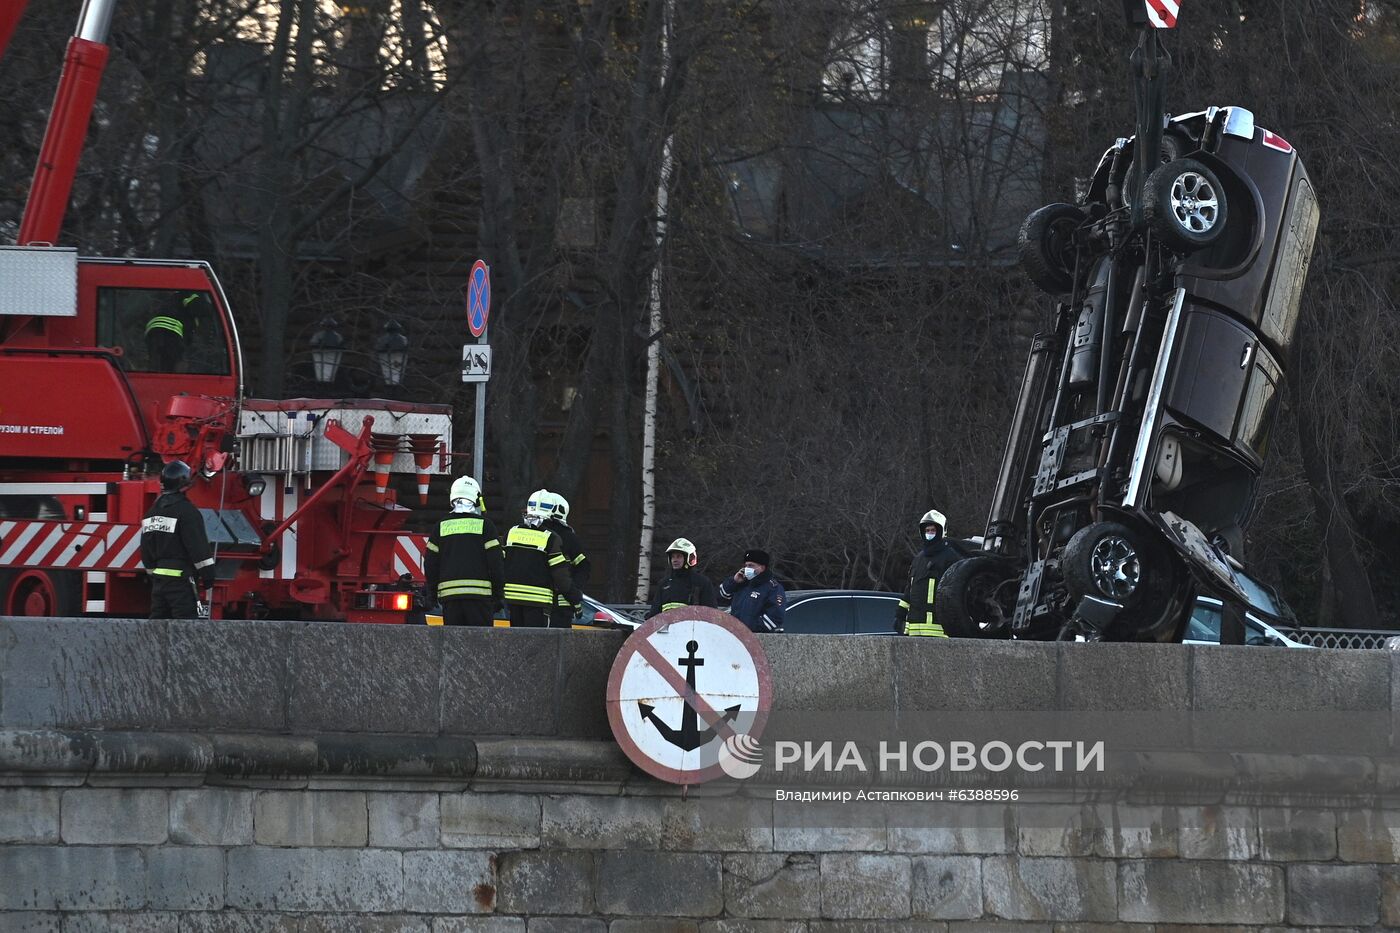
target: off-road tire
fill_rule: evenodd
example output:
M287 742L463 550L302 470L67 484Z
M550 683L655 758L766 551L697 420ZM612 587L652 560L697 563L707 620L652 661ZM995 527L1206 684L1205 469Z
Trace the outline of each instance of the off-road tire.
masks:
M1161 166L1150 175L1145 188L1143 210L1147 224L1170 249L1183 253L1199 250L1215 242L1224 234L1227 221L1227 200L1221 181L1210 168L1193 159L1179 159Z
M955 562L941 577L935 593L934 618L950 637L973 638L1006 638L1010 636L1011 607L997 604L994 597L999 587L1014 575L1006 563L994 557L976 556Z
M1105 640L1180 642L1188 621L1193 591L1186 570L1168 547L1152 533L1122 523L1109 521L1095 523L1079 530L1065 546L1060 564L1065 583L1074 604L1087 595L1120 603L1124 607L1104 635ZM1133 554L1135 584L1127 589L1110 569L1126 556L1125 548Z
M1056 203L1042 207L1028 215L1021 227L1018 238L1018 254L1021 267L1038 288L1052 295L1062 295L1070 292L1074 284L1075 256L1074 232L1086 219L1086 213L1075 205Z

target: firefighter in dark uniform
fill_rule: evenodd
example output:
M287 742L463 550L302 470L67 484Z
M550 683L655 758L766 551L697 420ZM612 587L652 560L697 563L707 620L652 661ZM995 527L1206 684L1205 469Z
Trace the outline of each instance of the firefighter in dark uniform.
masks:
M693 543L683 538L678 538L670 544L667 550L671 571L661 582L654 598L647 619L668 610L684 606L698 606L717 607L716 591L713 583L695 568L698 561L698 553Z
M552 512L552 503L541 495L545 490L532 494L525 510L523 523L512 527L507 535L504 551L504 595L512 627L548 627L556 604L556 596L562 594L570 606L569 619L576 615L581 604L582 595L573 582L559 535L543 526Z
M142 522L141 545L142 563L150 575L152 589L150 619L192 619L198 617L198 600L195 577L206 590L214 581L214 562L200 510L187 499L184 491L193 483L192 470L184 462L176 460L166 464L161 473L162 492Z
M145 336L152 372L175 372L184 358L189 341L193 338L196 325L195 311L202 294L195 292L168 295L163 308L148 319L145 326Z
M924 544L911 563L909 584L895 611L895 629L901 634L940 637L947 637L942 626L935 621L934 614L935 593L939 580L948 568L965 556L945 539L946 517L938 510L929 510L918 521Z
M544 496L551 509L551 516L544 522L544 527L559 534L561 546L575 586L580 593L584 591L590 575L590 564L576 532L568 525L569 503L562 495L542 490L538 493ZM577 608L561 593L557 593L555 606L551 618L551 627L571 627Z
M718 587L718 595L721 602L729 603L729 612L746 624L751 631L762 633L782 632L785 612L785 590L769 571L770 559L768 553L760 549L751 549L745 553L743 567Z
M443 625L492 627L494 607L502 601L504 592L504 564L496 527L481 511L481 490L473 477L465 476L453 481L449 495L452 511L440 521L429 538L425 564L425 592L442 603Z

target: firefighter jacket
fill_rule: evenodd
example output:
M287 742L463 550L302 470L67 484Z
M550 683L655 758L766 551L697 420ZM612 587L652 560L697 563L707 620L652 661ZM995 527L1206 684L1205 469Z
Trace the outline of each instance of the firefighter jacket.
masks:
M763 633L782 631L785 611L785 589L766 569L751 580L737 583L730 577L720 584L717 591L721 601L729 604L729 612L748 626L751 631Z
M142 563L149 572L157 576L178 577L197 574L205 586L211 585L214 577L214 563L202 515L182 491L168 491L159 496L142 522L141 543Z
M166 331L183 340L191 337L195 323L184 302L178 302L149 317L145 326L145 332L148 336L157 331Z
M569 525L556 518L545 520L543 527L556 533L560 538L562 552L566 559L573 583L580 593L586 588L590 574L590 562L583 552L581 543L577 534ZM568 600L564 594L556 592L556 607L565 607L576 605Z
M573 582L559 535L548 529L517 525L508 531L504 551L504 599L509 604L534 605L549 610L554 606L558 595L563 595L570 606L579 607L583 596Z
M434 596L440 601L459 599L475 599L499 602L503 599L504 574L502 553L497 532L491 520L479 514L453 511L439 521L429 538L425 563L425 592L430 598Z
M684 606L700 606L717 607L716 587L708 578L693 568L686 567L679 570L673 570L661 583L653 599L648 618L668 610Z
M926 544L915 556L911 564L909 584L895 611L895 628L903 634L946 637L944 630L934 619L934 602L938 581L950 566L965 556L944 538L940 537Z

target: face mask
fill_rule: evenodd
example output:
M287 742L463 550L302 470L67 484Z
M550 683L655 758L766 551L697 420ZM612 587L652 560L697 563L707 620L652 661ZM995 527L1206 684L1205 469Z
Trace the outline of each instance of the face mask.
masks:
M938 537L937 533L926 532L924 535L926 541L935 541Z
M757 574L756 568L748 567L744 567L742 572L746 580L752 580Z

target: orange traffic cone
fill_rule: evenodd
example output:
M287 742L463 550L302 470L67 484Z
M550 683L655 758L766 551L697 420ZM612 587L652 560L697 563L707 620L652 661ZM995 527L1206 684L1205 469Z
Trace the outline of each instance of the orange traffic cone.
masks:
M414 459L417 477L417 487L421 505L426 505L428 501L430 477L433 459L436 455L439 444L438 436L434 434L410 434L408 438L409 447Z
M377 451L374 456L375 462L375 479L376 492L381 499L386 497L390 468L396 452L391 451Z
M400 437L396 435L373 433L371 437L371 445L374 450L374 478L377 495L382 502L387 496L389 475L393 460L397 453L400 443Z

